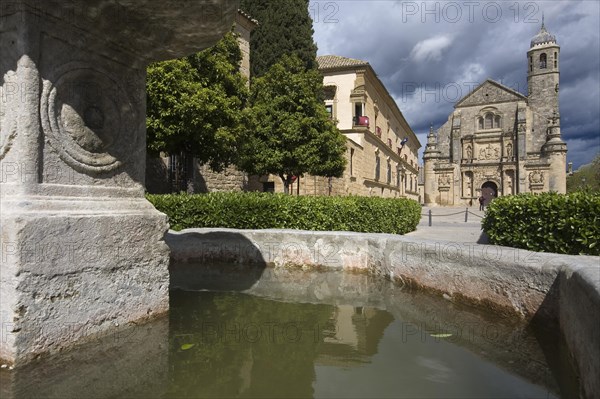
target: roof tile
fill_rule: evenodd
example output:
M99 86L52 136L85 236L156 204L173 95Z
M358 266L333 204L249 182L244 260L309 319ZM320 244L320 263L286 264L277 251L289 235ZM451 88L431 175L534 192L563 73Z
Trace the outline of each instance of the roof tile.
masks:
M351 67L366 66L370 64L366 61L339 56L333 55L325 55L323 56L318 56L317 60L320 70L338 68Z

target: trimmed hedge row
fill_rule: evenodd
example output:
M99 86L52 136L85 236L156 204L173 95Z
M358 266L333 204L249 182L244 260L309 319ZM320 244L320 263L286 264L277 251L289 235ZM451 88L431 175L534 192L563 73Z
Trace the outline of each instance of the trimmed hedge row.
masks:
M421 207L416 201L402 198L398 199L351 196L297 196L263 193L211 193L190 195L186 194L147 195L148 200L160 211L167 214L172 229L177 230L195 227L221 227L243 229L257 229L278 228L323 231L346 231L402 234L415 230L420 219Z
M482 225L491 243L536 251L569 254L577 254L600 255L600 194L577 192L564 195L554 193L532 194L523 194L495 199L488 207Z

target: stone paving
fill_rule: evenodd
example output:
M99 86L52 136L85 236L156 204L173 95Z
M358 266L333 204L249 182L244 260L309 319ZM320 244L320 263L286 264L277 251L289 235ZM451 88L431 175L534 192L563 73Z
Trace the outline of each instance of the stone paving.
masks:
M484 212L478 210L478 206L474 207L423 207L421 220L417 227L416 231L406 234L406 236L422 238L437 241L437 240L467 243L488 244L488 240L485 234L481 229L481 220L484 216ZM429 210L431 210L432 216L432 226L429 226ZM468 208L467 222L465 222L465 212Z

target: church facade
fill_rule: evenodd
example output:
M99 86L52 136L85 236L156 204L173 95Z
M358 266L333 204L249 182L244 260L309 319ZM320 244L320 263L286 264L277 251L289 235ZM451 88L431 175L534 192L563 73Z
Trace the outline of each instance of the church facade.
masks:
M552 191L566 193L566 143L561 139L558 97L559 87L560 48L555 37L548 32L543 23L540 32L532 38L527 55L527 68L528 96L524 95L492 80L487 80L455 104L453 112L435 134L431 128L423 156L424 164L424 201L426 206L469 206L477 203L477 199L483 195L487 204L495 197L529 192L535 193Z

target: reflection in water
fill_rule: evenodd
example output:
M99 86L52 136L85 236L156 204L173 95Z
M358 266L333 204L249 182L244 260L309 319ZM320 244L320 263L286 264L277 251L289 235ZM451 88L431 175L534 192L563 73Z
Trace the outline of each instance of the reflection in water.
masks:
M170 326L170 364L168 397L176 398L209 397L434 397L518 397L539 398L556 397L545 389L503 370L487 360L441 338L436 338L415 326L398 319L388 312L371 307L335 306L331 305L288 303L241 294L201 292L177 292L172 295Z
M271 300L248 294L172 291L170 316L147 324L119 329L99 340L20 369L0 371L0 395L1 399L42 398L196 398L216 397L297 398L301 397L340 398L504 398L512 397L552 398L559 389L548 367L544 354L531 331L521 324L492 318L432 296L401 291L385 282L359 275L309 274L317 282L315 291L297 288L310 286L304 282L299 286L287 271L278 290L274 279L261 281L259 288L268 284ZM552 341L554 347L549 358L567 365L557 341ZM577 386L560 382L563 397L576 397ZM555 372L563 373L567 369L554 367ZM322 299L313 301L316 291Z
M163 317L150 323L117 328L103 337L78 347L68 352L62 352L29 365L9 372L5 370L0 371L0 399L55 398L65 399L74 398L163 398L168 384L168 337L169 332L168 319Z
M292 392L294 397L309 397L313 396L312 383L315 378L313 363L318 354L323 334L321 330L330 330L331 305L310 305L283 303L240 294L218 294L205 292L197 293L173 292L171 302L171 316L170 387L168 396L173 398L190 397L288 397Z

